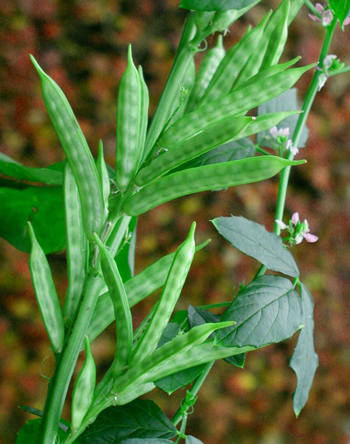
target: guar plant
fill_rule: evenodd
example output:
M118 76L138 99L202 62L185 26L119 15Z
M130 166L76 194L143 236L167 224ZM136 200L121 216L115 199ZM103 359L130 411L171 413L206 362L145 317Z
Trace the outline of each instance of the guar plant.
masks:
M197 400L197 393L215 361L223 358L235 366L242 367L248 352L285 340L298 331L299 338L290 364L298 378L292 404L297 417L306 403L318 362L313 343L313 303L311 295L303 283L289 248L303 241L314 242L318 240L296 211L287 223L283 222L285 201L291 167L301 166L306 161L293 159L307 142L306 120L315 97L330 76L349 71L335 56L328 54L335 27L349 24L350 0L331 0L330 6L314 5L308 0L283 0L274 12L268 11L256 27L249 27L240 41L226 51L222 43L229 26L262 0L182 0L181 8L190 9L171 71L152 121L148 127L149 94L141 69L134 66L131 45L128 50L128 64L119 86L117 110L115 170L106 165L101 141L97 160L93 158L85 138L64 93L31 56L40 79L44 104L66 156L65 162L46 168L28 168L1 154L0 172L15 179L42 183L47 186L4 187L1 192L25 210L0 233L20 250L30 252L29 265L38 304L56 362L43 413L27 406L27 410L42 417L28 422L19 432L17 443L53 444L58 442L68 444L111 443L140 444L181 442L182 438L188 444L202 442L186 433L187 413ZM237 249L259 261L261 266L252 282L241 287L233 301L180 311L171 319L196 252L208 243L195 246L195 221L191 226L188 237L175 252L164 257L135 276L127 269L134 257L137 216L178 197L206 190L219 191L224 188L266 180L278 173L280 178L274 230L271 234L260 224L237 216L219 217L212 221L218 232ZM323 24L325 36L318 63L295 68L299 58L279 64L288 35L288 27L304 4L309 7L311 19ZM96 386L96 368L90 343L114 321L117 334L114 361ZM154 403L138 398L157 387L169 393L192 384L175 415L170 421ZM46 254L64 249L66 238L68 283L64 305L61 310ZM162 287L161 297L135 331L130 308ZM314 71L302 108L298 109L294 85L307 70ZM217 33L217 43L207 53L196 73L194 59L207 37ZM73 389L70 421L60 418L71 382ZM85 362L76 380L71 381L76 362L85 347ZM211 312L219 306L226 309L220 316ZM287 230L288 236L280 238L281 230ZM253 142L248 136L257 135ZM36 213L29 211L35 205Z

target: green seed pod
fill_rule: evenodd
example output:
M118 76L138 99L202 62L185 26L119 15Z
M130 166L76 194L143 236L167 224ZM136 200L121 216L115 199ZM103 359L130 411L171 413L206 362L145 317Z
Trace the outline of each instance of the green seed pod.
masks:
M277 34L272 38L271 34L276 29L284 25L283 29L287 32L288 26L294 17L291 17L292 14L291 7L287 16L285 14L286 7L289 8L288 4L289 0L284 0L273 14L270 20L266 26L263 34L258 42L255 50L247 63L241 72L239 77L232 88L237 89L241 85L265 68L262 67L262 65L267 51L270 44L279 46L279 51L283 51L284 45L285 43L284 38ZM300 9L301 5L299 0L295 1L300 4L296 9ZM287 22L284 22L284 17L286 17ZM263 65L267 67L268 63ZM277 52L272 51L273 53Z
M260 40L267 22L271 14L270 10L257 27L245 34L239 43L230 48L221 62L214 75L199 105L200 107L205 103L211 102L228 94L239 74L256 48L256 42Z
M275 156L260 156L223 163L219 163L211 165L188 169L168 175L146 186L127 200L124 206L124 211L131 216L139 215L163 203L168 202L176 198L202 191L216 190L238 185L246 184L256 182L270 178L287 166L298 165L306 162L304 161L294 162Z
M257 348L248 346L240 348L238 347L222 347L214 346L214 339L208 340L201 344L195 345L186 351L162 362L159 365L155 366L148 372L146 377L141 376L139 380L136 381L138 385L143 380L157 381L157 380L178 372L191 368L195 365L199 365L211 362L255 350Z
M148 382L152 382L152 378L151 373L155 368L168 360L178 357L193 347L202 343L214 332L219 329L229 327L228 322L220 322L218 323L208 323L192 328L189 332L177 336L173 339L154 351L153 353L142 361L142 365L136 365L129 370L126 374L116 381L113 388L118 394L123 392L128 387L129 387L137 381L137 385L143 384ZM230 321L231 327L235 322Z
M128 54L128 64L120 83L118 95L117 116L117 130L115 179L119 190L125 190L137 172L140 156L140 149L141 115L142 100L141 85L139 74L133 62L131 45L129 45Z
M119 219L114 228L108 237L106 245L109 250L112 257L116 257L122 245L125 238L125 233L127 232L131 219L129 216L124 216Z
M128 296L129 306L131 308L144 299L163 286L165 282L176 252L173 252L151 265L134 277L125 282L125 290ZM87 333L92 342L98 336L115 320L115 316L112 302L108 292L101 295L99 298ZM211 240L207 240L195 248L196 252L204 248Z
M290 1L285 1L282 6L283 6L282 13L282 17L280 21L276 24L275 28L271 34L264 58L261 67L263 69L267 67L272 66L278 63L281 56L283 52L288 35L288 20L290 9Z
M102 227L104 214L102 192L95 163L84 136L69 104L64 94L57 84L44 72L36 61L33 56L30 56L33 63L41 79L42 92L43 100L55 130L58 136L72 170L78 188L81 204L83 224L86 237L90 240L93 240L92 232L100 233Z
M153 162L139 172L135 179L135 183L139 186L143 186L153 181L172 169L224 143L241 138L241 134L248 126L252 121L252 117L240 117L234 118L230 117L208 127L204 127L203 130L191 138L185 140L181 146L177 147L165 147L168 151L154 160Z
M108 214L108 201L110 193L110 182L109 175L105 161L104 156L103 143L101 139L99 142L99 146L97 162L97 168L101 186L103 198L105 219L107 218Z
M226 53L223 44L223 39L222 35L219 35L217 41L217 45L213 48L208 51L206 55L201 64L195 79L195 83L188 101L186 109L186 113L190 112L197 108L210 82L220 63L224 57Z
M180 102L178 107L178 111L175 113L171 123L175 122L181 118L185 113L187 106L192 90L194 86L196 74L196 69L194 59L192 58L188 66L185 74L181 84L180 93Z
M285 71L287 69L297 63L301 58L300 56L299 56L285 63L271 66L262 70L261 70L256 74L243 83L243 84L236 88L235 84L233 90L244 88L247 86L251 85L258 81L263 81L263 80Z
M71 326L76 316L84 284L86 271L88 249L88 245L83 228L80 199L77 186L73 174L72 169L66 160L64 171L64 188L63 186L65 208L67 249L67 262L68 284L63 310L64 318L66 326Z
M297 114L301 113L301 111L290 111L288 112L282 112L270 113L258 116L249 125L240 135L242 139L249 136L268 130L277 125L286 118L291 116Z
M75 382L72 395L72 413L71 428L73 435L77 431L82 423L84 418L90 407L92 402L96 383L96 368L93 356L91 350L89 340L87 336L85 336L85 361L81 370Z
M101 268L108 288L110 297L113 303L116 322L117 342L115 357L111 367L112 374L115 378L120 375L128 364L129 356L132 349L133 336L132 319L127 296L124 285L115 261L106 247L95 234L95 239L100 251Z
M151 318L144 333L135 346L130 356L129 364L131 367L140 363L149 355L153 352L159 340L164 329L168 322L177 302L191 265L195 251L194 233L196 224L193 223L188 237L182 245L177 250L164 286L162 293Z
M228 95L212 102L207 103L198 109L186 115L169 128L159 139L158 144L159 148L181 145L183 141L193 136L202 130L202 128L216 123L225 118L244 114L249 110L281 94L292 87L301 76L305 72L315 66L315 63L304 67L291 69L285 72L281 72L270 77L261 79L257 77L254 82L237 90L232 92Z
M31 224L28 221L28 231L32 246L29 261L29 267L35 292L36 298L46 330L48 334L53 352L57 354L61 353L64 345L64 323L61 309L51 272L47 259L36 238Z
M142 66L139 66L138 73L139 71L139 76L141 87L141 120L140 139L139 143L140 151L140 159L138 167L139 168L144 159L144 150L148 124L149 100L149 92L143 76Z

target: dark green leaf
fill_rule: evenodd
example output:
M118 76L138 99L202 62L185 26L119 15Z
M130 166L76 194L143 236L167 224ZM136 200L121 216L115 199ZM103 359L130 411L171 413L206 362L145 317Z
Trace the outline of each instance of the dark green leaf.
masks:
M34 419L36 420L31 420L26 423L20 430L17 437L15 444L37 444L37 440L41 421L41 419ZM64 431L60 429L58 430L59 438L62 440L68 436L68 433L64 432Z
M120 274L124 282L130 279L134 276L135 255L136 241L136 235L137 217L132 217L129 224L127 235L128 235L128 239L125 239L125 244L116 256L116 260Z
M62 185L62 173L48 168L33 168L22 165L3 153L0 153L0 173L13 178L20 180L35 182L39 182L51 185Z
M173 170L169 173L172 173L186 169L191 168L204 166L218 163L222 163L254 156L255 154L255 146L251 140L247 138L242 139L237 141L229 142L218 147L197 157Z
M178 333L180 328L180 324L175 322L170 322L166 327L163 332L159 341L157 345L157 349L163 345L176 337Z
M297 344L294 353L290 362L290 366L295 372L297 376L297 384L295 392L293 396L293 405L296 416L298 416L300 412L306 404L318 364L318 357L315 351L313 338L314 324L313 315L314 303L311 295L305 285L301 284L302 323L303 327L300 332Z
M105 444L118 443L133 439L153 439L157 438L170 439L176 435L176 429L171 422L154 402L147 400L138 399L130 403L122 406L109 407L99 415L94 423L83 433L79 439L80 444Z
M236 355L226 358L224 358L225 361L230 364L235 366L236 367L243 368L245 363L246 355L245 353L241 353L241 354Z
M176 373L156 381L154 383L157 387L161 389L170 395L171 394L178 389L186 387L189 384L203 372L206 367L206 364L201 364L203 365L196 366Z
M185 444L205 444L197 438L194 437L190 435L189 435L186 437Z
M38 241L46 254L64 250L66 241L65 238L63 197L62 187L32 187L30 186L22 190L6 188L0 188L0 236L4 238L15 247L20 250L26 252L30 252L30 241L27 232L27 221L31 222Z
M350 0L329 0L329 3L331 8L334 12L338 19L342 27L344 21L348 16L350 13Z
M219 12L224 11L231 9L242 9L257 2L254 0L182 0L180 6L182 8L191 10L206 11L215 11Z
M220 322L221 316L222 315L217 315L205 310L193 307L192 305L189 305L188 310L188 322L191 329L195 327L195 326L202 325L206 323L211 323ZM214 336L214 334L212 334L209 338Z
M178 323L178 324L182 324L187 318L187 310L179 310L181 311L177 311L173 317L171 322Z
M296 87L289 90L263 104L258 107L258 115L262 115L270 113L299 110L297 92ZM276 126L279 129L288 127L290 130L290 140L294 133L297 122L299 118L299 114L288 117ZM309 131L305 124L299 141L298 148L303 148L307 142ZM271 142L266 137L270 136L269 130L258 133L257 140L259 143L265 138L264 145L265 146L271 147Z
M256 279L248 285L241 291L222 317L222 321L236 321L235 325L218 331L215 339L216 345L225 346L234 346L241 347L248 346L261 347L273 343L277 343L289 338L300 328L301 320L301 312L300 299L291 282L287 279L279 276L266 275Z
M232 217L220 217L212 221L214 225L221 235L233 245L233 246L247 255L256 259L271 270L276 271L294 277L299 276L299 270L292 255L283 245L281 238L275 234L267 231L262 225L241 217L230 216Z
M192 328L197 325L201 325L205 323L209 323L220 322L222 315L216 315L208 311L202 309L194 308L191 304L188 308L188 321L190 328ZM231 364L237 367L243 368L245 361L246 354L238 354L240 355L235 355L231 357L225 358L224 359L227 363ZM210 337L211 339L216 335L213 333Z

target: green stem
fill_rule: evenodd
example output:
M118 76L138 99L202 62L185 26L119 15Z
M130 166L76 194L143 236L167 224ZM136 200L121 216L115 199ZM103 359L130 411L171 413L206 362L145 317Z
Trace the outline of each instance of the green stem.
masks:
M175 440L175 444L179 443L181 439L185 439L185 434L187 423L188 418L188 414L186 413L184 413L183 416L183 418L181 426L179 433L179 435L176 441Z
M103 280L98 276L88 276L85 283L84 295L80 309L70 337L68 343L59 359L57 365L57 369L50 385L48 399L46 403L39 436L37 444L56 444L57 432L65 400L76 362L80 352L84 336L90 321L100 292L104 284Z
M326 28L326 32L319 59L319 69L316 69L313 77L305 97L302 109L303 112L299 116L292 140L293 146L298 146L303 131L312 106L318 90L319 78L322 72L323 62L328 53L337 22L337 18L334 18L331 24ZM287 167L281 172L280 179L275 216L275 220L282 220L283 218L291 167ZM266 266L262 265L259 269L255 277L255 278L264 275L267 270ZM274 228L274 233L280 236L281 229L275 221ZM290 151L286 158L289 160L293 160L294 156Z
M215 362L216 361L206 364L206 365L205 369L202 374L198 376L194 383L189 391L191 395L196 396L205 380L213 366ZM177 411L171 421L176 426L182 419L184 415L188 411L189 407L186 407L185 409L181 406Z

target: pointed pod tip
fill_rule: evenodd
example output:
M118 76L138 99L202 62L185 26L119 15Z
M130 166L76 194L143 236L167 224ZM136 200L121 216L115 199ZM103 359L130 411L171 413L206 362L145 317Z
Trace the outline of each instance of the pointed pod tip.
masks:
M89 337L86 335L85 334L84 339L85 351L87 355L90 351L91 352Z
M31 223L29 222L31 221L27 221L27 224L28 234L31 241L32 245L36 242L37 242L35 234Z
M191 226L190 231L188 237L191 238L189 237L194 237L194 235L196 227L196 222L194 221Z
M134 65L132 53L132 46L130 43L128 46L128 65L129 63L133 65Z
M29 56L34 66L40 77L42 77L46 75L45 73L36 60L32 54L29 54Z
M104 152L103 145L103 141L100 139L98 143L98 157L99 159L102 155L103 158Z
M218 328L225 328L230 327L236 324L236 322L234 321L226 321L218 323L220 324L220 327Z

